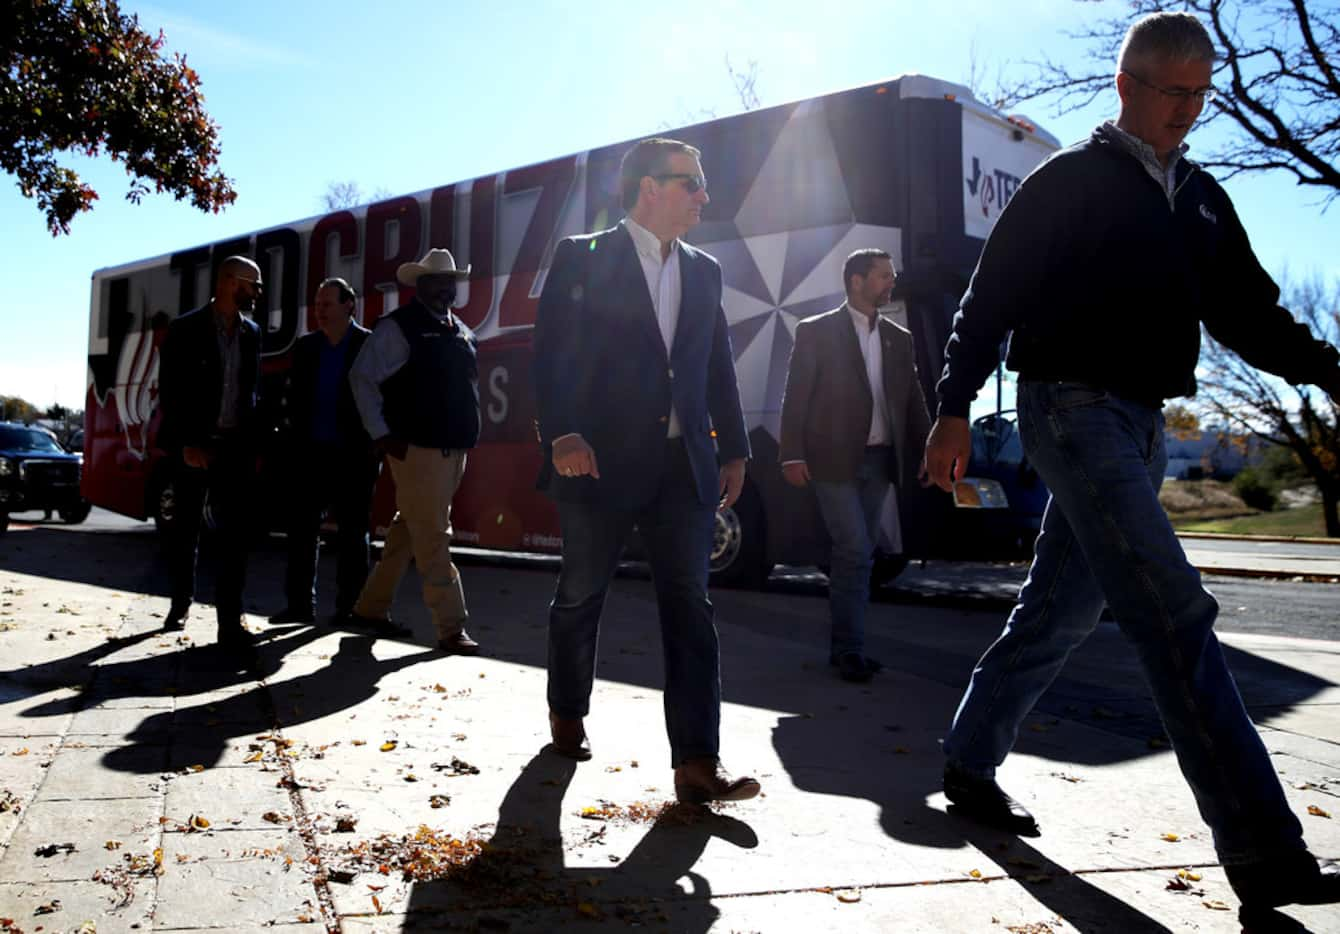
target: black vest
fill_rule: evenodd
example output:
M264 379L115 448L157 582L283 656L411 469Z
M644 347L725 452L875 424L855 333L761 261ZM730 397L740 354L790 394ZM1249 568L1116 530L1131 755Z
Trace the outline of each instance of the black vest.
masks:
M441 449L468 449L476 446L481 432L475 340L473 333L453 315L444 323L416 299L386 317L402 330L410 349L409 361L382 384L385 417L392 435L417 446Z

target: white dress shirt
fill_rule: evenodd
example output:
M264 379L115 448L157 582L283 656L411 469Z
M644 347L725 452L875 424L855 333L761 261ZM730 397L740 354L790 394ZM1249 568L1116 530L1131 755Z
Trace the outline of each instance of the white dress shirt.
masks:
M680 271L680 253L678 240L673 241L668 256L663 258L660 240L657 236L628 217L625 221L626 228L631 236L641 265L668 359L672 349L680 311L682 287ZM680 422L672 404L669 412L667 438L681 436Z
M872 396L872 413L870 430L866 442L867 446L888 445L891 441L889 412L883 382L882 347L878 312L872 320L859 311L846 304L847 311L850 315L864 362Z

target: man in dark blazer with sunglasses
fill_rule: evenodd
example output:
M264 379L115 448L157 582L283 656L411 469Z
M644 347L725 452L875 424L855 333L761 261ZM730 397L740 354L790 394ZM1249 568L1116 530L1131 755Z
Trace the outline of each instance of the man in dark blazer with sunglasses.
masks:
M260 268L248 257L230 256L219 265L210 302L177 318L170 325L160 353L159 402L163 414L158 439L171 462L175 515L169 526L166 548L171 579L171 605L163 627L168 630L183 630L194 597L197 548L203 506L207 495L217 524L215 540L217 555L215 598L219 646L233 651L247 649L251 644L242 623L242 602L251 519L257 445L261 332L250 318L262 289Z
M724 311L721 270L715 259L680 239L699 222L709 200L698 149L675 140L647 139L632 146L620 165L620 191L627 218L616 227L559 243L540 299L534 341L538 430L545 457L538 484L557 503L563 539L562 566L549 620L548 700L553 751L582 761L592 755L583 725L593 686L600 612L623 545L634 527L639 528L655 582L665 657L665 712L677 796L681 801L742 800L760 792L756 779L726 775L719 760L720 688L718 639L706 590L716 507L734 503L742 489L749 447Z

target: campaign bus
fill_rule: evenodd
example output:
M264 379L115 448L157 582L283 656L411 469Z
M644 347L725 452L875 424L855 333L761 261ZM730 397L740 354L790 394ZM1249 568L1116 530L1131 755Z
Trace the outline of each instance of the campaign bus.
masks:
M783 482L777 455L781 403L796 323L843 302L842 264L852 250L874 246L890 252L899 275L892 303L881 311L913 334L919 378L931 406L952 317L988 233L1018 184L1059 143L1043 130L981 104L966 87L917 74L663 132L699 148L712 199L687 239L719 259L725 280L723 301L753 453L743 496L717 516L712 562L715 583L759 585L774 565L823 565L828 543L812 492ZM91 503L126 515L170 523L174 515L169 465L157 443L159 352L169 321L207 301L217 265L227 256L245 253L259 264L267 287L253 315L262 330L262 413L267 429L256 502L274 528L282 528L287 476L283 383L295 340L315 327L309 303L323 278L341 275L360 292L358 320L370 327L413 295L395 281L396 268L435 247L447 247L471 272L455 312L477 335L482 434L453 505L454 541L485 549L556 553L562 543L555 508L535 487L540 458L530 374L536 310L555 245L562 237L609 227L619 220L618 165L632 139L578 153L240 235L95 272L92 279L82 490ZM1014 557L1032 545L1046 493L1021 454L1010 413L995 409L977 420L969 476L954 498L938 490L900 489L886 503L878 576L888 579L910 559ZM389 471L384 471L374 508L374 528L385 529L392 509Z

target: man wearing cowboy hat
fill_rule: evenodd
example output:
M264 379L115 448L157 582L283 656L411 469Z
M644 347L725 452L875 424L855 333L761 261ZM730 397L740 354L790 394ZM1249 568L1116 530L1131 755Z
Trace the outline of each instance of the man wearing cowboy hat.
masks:
M459 573L450 556L450 507L464 474L467 450L476 446L480 432L475 336L452 312L458 282L469 277L469 267L458 269L449 250L433 248L420 262L402 264L397 271L397 281L416 290L413 300L380 319L356 360L349 377L363 425L388 464L395 482L397 511L388 530L382 559L372 570L347 620L386 634L404 634L390 620L389 611L400 580L412 556L422 579L424 600L432 615L439 649L452 654L477 654L479 645L463 629L467 614Z

